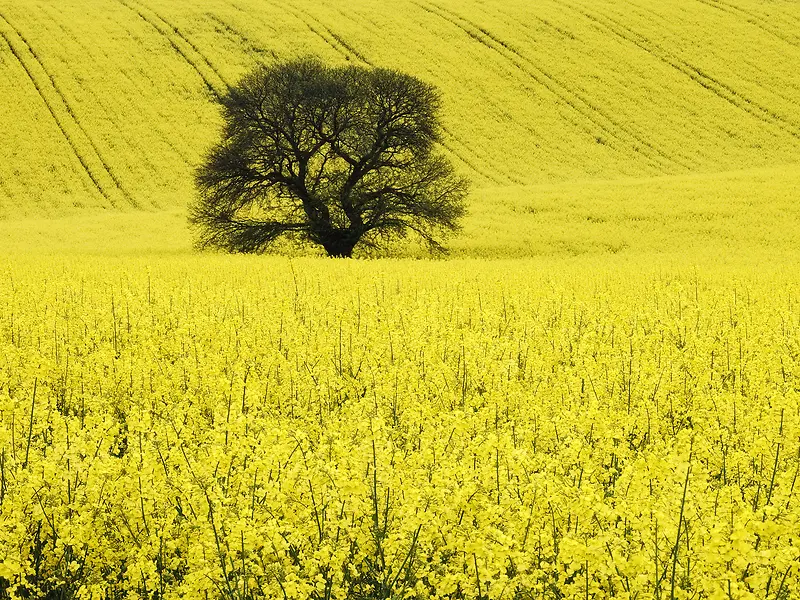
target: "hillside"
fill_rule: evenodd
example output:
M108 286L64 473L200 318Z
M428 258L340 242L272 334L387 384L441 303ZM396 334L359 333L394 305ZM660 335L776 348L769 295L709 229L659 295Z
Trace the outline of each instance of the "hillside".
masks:
M686 176L795 164L800 156L800 5L794 2L637 0L623 2L572 0L560 1L399 0L389 6L381 0L327 3L316 0L212 0L201 3L185 0L0 0L0 217L62 216L100 207L181 208L192 198L191 171L216 136L219 120L212 99L256 63L310 53L331 61L352 61L403 69L439 85L444 93L445 149L474 178L478 191L473 199L478 214L491 211L498 188L521 210L543 186L570 186L577 182Z

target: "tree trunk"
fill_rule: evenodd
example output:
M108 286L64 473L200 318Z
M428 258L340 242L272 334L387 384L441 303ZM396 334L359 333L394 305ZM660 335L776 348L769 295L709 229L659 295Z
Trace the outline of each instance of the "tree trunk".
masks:
M348 258L352 256L353 249L360 239L361 234L349 229L339 229L331 231L322 237L321 243L330 257L341 257Z

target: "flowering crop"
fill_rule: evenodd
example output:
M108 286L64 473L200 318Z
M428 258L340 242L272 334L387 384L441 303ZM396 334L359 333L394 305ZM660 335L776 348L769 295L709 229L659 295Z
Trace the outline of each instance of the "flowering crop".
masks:
M46 2L0 0L0 217L66 216L56 220L0 220L0 300L0 598L364 600L368 598L475 600L702 598L786 600L800 596L800 318L797 275L798 203L798 3L545 0L270 1L106 0ZM446 119L442 146L477 183L470 216L452 249L467 260L354 262L190 255L183 213L194 167L219 132L212 96L260 62L295 56L299 48L328 60L399 68L440 86ZM688 251L703 268L665 264ZM658 253L660 269L646 264L648 253ZM95 209L149 207L158 212Z
M717 172L796 163L800 144L800 48L797 37L800 3L739 0L688 2L675 0L394 0L389 7L384 0L203 0L0 0L0 217L72 214L92 207L184 207L193 191L192 171L219 136L220 118L213 97L257 65L309 53L331 63L369 64L398 69L435 84L443 93L443 150L479 186L498 188Z
M123 261L82 259L19 259L3 267L0 291L0 597L153 598L634 598L790 598L800 593L800 487L799 328L796 279L774 270L756 278L734 269L657 270L628 265L621 269L594 261L480 261L363 263L218 257Z

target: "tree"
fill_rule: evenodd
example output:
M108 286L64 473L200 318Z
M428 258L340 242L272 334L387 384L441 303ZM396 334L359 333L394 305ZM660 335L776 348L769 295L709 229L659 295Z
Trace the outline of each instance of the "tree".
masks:
M222 140L213 147L195 174L199 198L190 213L198 248L216 248L233 252L262 252L280 238L293 238L320 244L330 256L349 257L357 244L374 247L387 240L415 232L434 249L443 249L436 236L458 230L469 182L456 174L450 162L434 149L441 136L439 121L440 97L434 86L396 70L348 65L330 67L317 60L305 58L259 68L245 77L220 99L224 121Z

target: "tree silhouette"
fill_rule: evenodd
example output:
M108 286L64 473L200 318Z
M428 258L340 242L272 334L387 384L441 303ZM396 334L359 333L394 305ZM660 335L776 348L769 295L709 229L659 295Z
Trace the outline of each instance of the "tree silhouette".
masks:
M213 147L195 174L199 198L189 213L198 248L216 248L233 252L262 252L280 238L293 238L320 244L330 256L350 257L356 244L375 247L388 240L414 232L434 249L443 249L437 237L458 230L469 182L457 174L448 160L434 150L439 138L439 95L434 86L396 70L355 66L328 66L314 59L300 59L254 70L220 99L224 121L222 140Z

